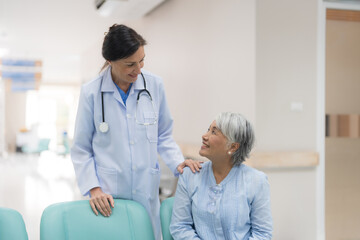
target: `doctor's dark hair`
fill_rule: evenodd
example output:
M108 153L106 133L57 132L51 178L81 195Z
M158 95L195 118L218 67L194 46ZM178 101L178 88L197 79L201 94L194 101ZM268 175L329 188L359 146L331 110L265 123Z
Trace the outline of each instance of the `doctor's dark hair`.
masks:
M105 69L109 65L108 61L114 61L125 58L129 57L135 53L140 47L146 45L146 40L134 30L131 28L121 24L121 25L114 24L110 27L108 32L105 35L102 48L102 55L106 61L104 65L101 70Z
M247 159L253 147L255 140L255 136L253 128L250 122L241 115L242 114L229 112L224 112L219 114L216 118L216 126L228 140L228 147L233 143L239 143L240 145L238 149L233 153L231 157L233 161L234 165L239 165Z

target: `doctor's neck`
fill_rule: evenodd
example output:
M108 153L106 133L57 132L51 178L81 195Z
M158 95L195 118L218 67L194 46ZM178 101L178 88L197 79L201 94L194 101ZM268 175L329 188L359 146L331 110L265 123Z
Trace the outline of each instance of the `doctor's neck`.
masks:
M126 93L128 92L126 91L128 91L131 84L131 83L124 81L116 77L116 74L115 77L112 73L112 78L115 84L122 90Z

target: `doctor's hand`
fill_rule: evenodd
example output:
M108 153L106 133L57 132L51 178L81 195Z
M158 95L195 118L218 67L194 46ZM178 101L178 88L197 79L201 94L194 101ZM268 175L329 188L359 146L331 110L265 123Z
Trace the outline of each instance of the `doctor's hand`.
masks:
M188 168L189 166L191 170L194 174L196 170L198 173L202 167L201 164L202 163L204 162L202 161L195 161L191 159L186 159L186 160L177 166L177 169L180 174L184 173L183 172L183 168L187 166Z
M114 208L114 201L112 196L103 192L100 187L96 187L90 190L90 195L91 197L89 201L92 209L95 214L98 215L98 210L104 217L109 217L112 212L110 207ZM110 206L111 203L111 207Z

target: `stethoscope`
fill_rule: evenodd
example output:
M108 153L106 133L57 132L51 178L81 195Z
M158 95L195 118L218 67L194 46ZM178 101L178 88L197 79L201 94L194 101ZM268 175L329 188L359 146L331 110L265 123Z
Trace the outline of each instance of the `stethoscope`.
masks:
M141 74L143 80L144 88L145 89L140 90L137 96L136 108L135 113L135 120L137 124L146 126L148 125L152 125L157 123L157 118L155 108L152 97L149 91L147 90L145 77L144 76L142 72ZM144 91L149 97L155 114L155 116L154 121L149 123L147 122L142 122L138 121L137 114L138 105L140 98L140 97ZM104 80L101 80L100 90L101 92L102 118L102 122L99 124L99 128L100 132L104 133L108 132L109 128L109 126L107 122L105 120L104 105L103 92L101 91L102 81Z

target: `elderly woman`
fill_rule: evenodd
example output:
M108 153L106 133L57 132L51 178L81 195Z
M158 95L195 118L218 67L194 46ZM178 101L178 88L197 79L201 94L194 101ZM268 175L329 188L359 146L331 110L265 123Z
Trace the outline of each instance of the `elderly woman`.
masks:
M199 154L211 160L202 164L202 171L193 175L189 169L184 169L184 174L179 177L173 208L170 231L174 239L203 239L207 240L216 239L246 240L271 239L272 235L272 219L270 207L270 192L267 178L264 173L242 164L249 155L254 143L254 133L251 124L241 114L225 112L218 115L215 121L213 121L208 130L202 137L202 144Z

